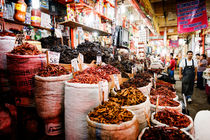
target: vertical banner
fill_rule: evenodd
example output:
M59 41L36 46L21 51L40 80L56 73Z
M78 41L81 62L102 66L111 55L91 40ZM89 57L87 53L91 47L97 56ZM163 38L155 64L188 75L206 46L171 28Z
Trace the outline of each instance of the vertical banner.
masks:
M169 42L169 46L174 47L178 47L179 43L179 39L175 40L170 40Z
M204 0L197 0L189 2L178 4L177 5L177 17L178 33L192 32L195 31L209 27L208 26L207 16L206 7L206 1Z

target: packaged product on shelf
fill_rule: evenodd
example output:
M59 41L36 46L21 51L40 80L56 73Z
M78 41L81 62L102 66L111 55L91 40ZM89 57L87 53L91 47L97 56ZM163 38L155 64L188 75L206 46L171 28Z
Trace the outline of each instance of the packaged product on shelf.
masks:
M191 117L187 115L180 113L177 111L169 109L166 108L166 109L161 110L156 113L154 112L151 117L151 122L157 125L161 125L164 124L171 127L176 127L180 129L183 129L189 132L192 131L193 125L193 121Z
M25 0L18 0L16 4L15 5L15 12L14 19L21 22L25 22L25 18L27 6L25 2L23 1Z
M86 73L77 75L72 79L65 83L65 96L64 100L65 114L65 135L66 139L87 139L88 137L88 132L87 127L86 116L90 110L97 106L102 102L108 100L108 83L105 79L104 82L101 77L99 75L95 75Z
M34 102L33 101L33 94L32 89L34 85L33 84L33 80L34 76L39 70L45 66L46 62L46 55L41 53L36 47L30 44L26 43L23 44L14 48L11 52L12 53L7 53L7 67L9 75L9 80L11 87L11 88L13 94L16 98L16 104L18 105L29 106L33 106Z
M136 116L139 123L139 129L140 131L145 127L147 126L147 121L146 123L147 117L150 117L150 104L149 97L144 95L141 91L132 87L129 88L123 89L121 91L117 91L116 95L112 95L109 99L109 101L112 101L117 103L123 107L121 108L125 108L130 110L134 112Z
M157 105L157 100L158 96L151 96L150 98L151 106L151 110L153 113L156 109L159 110L167 108L175 110L181 113L182 111L182 104L179 102L167 97L163 96L159 96L158 105L159 106L155 106Z
M131 140L136 140L138 136L139 130L138 122L136 117L133 112L123 108L118 104L113 102L108 101L101 105L95 108L90 112L89 113L87 117L88 129L89 139L100 139L104 140L108 139L117 140L121 140L129 138Z
M139 140L149 140L166 139L187 140L194 140L193 136L189 134L189 133L184 130L181 130L177 128L172 127L160 126L155 126L153 127L148 128L150 127L148 127L143 130L142 131L140 135L139 136Z
M62 116L62 112L64 108L63 106L64 104L64 82L69 80L72 78L72 74L71 74L62 66L51 64L50 64L39 71L37 75L35 75L35 86L34 90L35 100L37 111L40 117L45 120L46 129L47 128L53 123L53 124L55 128L57 127L62 128L62 122L52 122L51 120L55 120ZM55 134L55 131L48 131L48 129L45 130L45 131L47 135L57 135L62 131L58 130Z
M41 11L38 9L32 9L31 14L31 25L34 26L40 26L41 24Z

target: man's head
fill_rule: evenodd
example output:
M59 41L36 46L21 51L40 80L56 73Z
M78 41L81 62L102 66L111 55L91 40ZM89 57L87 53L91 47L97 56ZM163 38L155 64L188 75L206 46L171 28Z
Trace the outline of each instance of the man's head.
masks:
M196 55L196 59L200 59L200 54L198 52Z
M173 59L173 53L170 53L170 59Z
M193 52L192 51L188 51L187 54L187 58L191 60L193 56Z
M204 54L202 54L200 59L202 59L200 60L206 59L206 55Z

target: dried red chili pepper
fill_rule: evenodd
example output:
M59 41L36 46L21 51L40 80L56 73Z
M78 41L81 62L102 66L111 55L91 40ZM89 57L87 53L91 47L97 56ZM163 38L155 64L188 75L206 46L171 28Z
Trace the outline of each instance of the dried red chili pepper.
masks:
M45 66L44 68L39 71L38 75L42 77L57 76L65 75L69 74L69 71L64 68L63 66L52 64Z
M138 78L144 79L148 81L152 78L152 75L148 72L140 72L142 73L138 72L134 75L134 79L135 78L139 79Z
M105 71L108 75L119 74L120 74L120 71L116 68L110 65L106 65L104 66L100 66L96 69L100 69Z
M152 127L150 128L145 130L145 131L142 137L141 136L141 140L192 140L189 135L186 134L182 131L176 128L166 127Z
M155 119L162 123L169 125L170 127L174 127L173 126L182 129L180 128L185 128L189 126L191 122L189 118L186 116L182 114L175 110L167 109L163 109L165 110L158 111L154 116Z
M81 74L77 75L72 79L67 82L74 83L89 84L98 84L101 80L102 82L102 78L100 77L98 76L100 75L96 75L84 73L85 74Z
M173 100L173 99L162 96L160 96L159 99L159 106L165 106L176 107L180 105L180 103L176 101ZM156 105L157 96L151 96L150 99L151 104Z
M37 47L33 45L28 43L25 43L19 46L16 46L11 52L12 54L23 55L38 55L42 53L37 49Z
M153 89L152 87L150 94L151 96L155 96L159 95L164 96L168 98L175 98L176 96L176 94L170 90L169 90L165 87L160 87L156 89Z
M105 101L103 105L99 105L98 107L94 108L95 109L88 114L90 120L100 123L107 124L119 124L123 122L126 122L132 120L133 116L133 114L129 111L127 109L121 108L121 106L119 104L109 101L106 102Z
M117 103L121 105L121 106L132 105L137 105L146 101L146 96L144 96L144 94L140 91L139 90L132 87L128 88L127 88L120 91L117 91L117 95L114 96L109 98L109 100Z
M16 35L12 33L6 32L0 32L0 36L10 36L15 37Z

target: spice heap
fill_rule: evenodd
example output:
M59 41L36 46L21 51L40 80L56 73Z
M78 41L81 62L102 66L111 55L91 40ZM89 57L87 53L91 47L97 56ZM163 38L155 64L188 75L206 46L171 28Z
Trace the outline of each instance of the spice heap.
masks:
M177 111L169 109L165 109L163 110L162 110L158 112L154 115L154 118L158 121L164 124L166 124L170 126L171 127L175 127L179 128L179 129L188 127L190 124L191 123L189 118L185 115L182 114Z
M165 106L176 107L180 105L180 103L176 101L175 101L172 99L168 99L167 97L161 96L159 98L159 106ZM150 100L151 104L156 105L157 96L152 96L154 97L150 97Z
M99 68L91 67L92 68L88 68L83 71L78 73L79 75L82 74L89 74L97 76L96 75L99 77L108 81L111 81L111 79L109 75L107 74L105 70Z
M131 79L126 82L125 82L121 85L121 89L132 87L137 88L147 86L150 82L150 80L139 78L133 78Z
M138 72L137 72L134 77L135 78L139 79L137 78L139 78L147 80L147 81L151 79L152 77L152 75L148 72L140 72L142 73Z
M85 74L81 74L77 75L72 79L67 82L71 83L75 83L88 84L98 84L101 80L102 82L102 78L100 77L98 76L100 75L96 75L84 73Z
M137 89L136 89L132 87L128 88L127 88L117 92L117 95L114 96L109 98L109 100L117 103L121 105L121 106L132 105L137 105L146 101L146 96L144 96L142 92Z
M38 55L42 53L37 49L37 47L33 45L28 43L25 43L19 46L16 46L11 52L12 54L23 55Z
M38 75L42 77L57 76L65 75L69 74L69 71L64 68L63 66L52 64L46 66L41 70L39 71Z
M100 69L98 70L102 69L100 70L105 71L108 75L119 74L120 74L120 71L116 68L110 65L104 65L106 66L101 66L96 69Z
M156 89L151 88L153 89L151 90L150 94L151 96L155 96L159 95L164 96L167 98L175 98L176 96L176 94L170 90L167 89L169 88L164 87L160 87Z
M121 108L119 104L113 102L107 101L109 102L104 102L104 104L102 105L97 106L99 107L93 108L95 109L88 114L90 120L100 123L107 124L118 124L132 120L133 116L133 114L129 111L123 108Z
M172 88L173 88L173 85L172 84L161 80L157 80L156 84L157 86L159 85L162 86L160 85L165 86Z
M141 140L192 140L189 136L182 131L178 129L169 127L152 127L150 128L145 130L145 131L142 137L141 136Z

